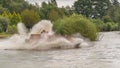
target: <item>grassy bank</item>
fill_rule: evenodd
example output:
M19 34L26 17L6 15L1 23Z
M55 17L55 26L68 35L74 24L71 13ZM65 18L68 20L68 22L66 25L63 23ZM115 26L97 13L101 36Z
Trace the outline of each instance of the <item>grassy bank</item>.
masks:
M0 38L6 38L11 36L13 34L4 33L0 33Z

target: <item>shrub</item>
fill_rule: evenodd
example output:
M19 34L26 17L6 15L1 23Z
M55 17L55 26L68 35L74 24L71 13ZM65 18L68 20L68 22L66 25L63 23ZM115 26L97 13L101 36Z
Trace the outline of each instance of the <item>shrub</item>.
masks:
M98 31L104 31L105 29L105 24L102 20L96 19L91 19L92 21L96 26Z
M11 22L10 25L17 25L19 21L20 23L22 20L20 14L19 14L15 12L12 14L11 20L10 18Z
M115 23L113 27L113 30L119 30L119 24L117 23Z
M71 35L75 33L79 33L83 36L89 38L91 40L96 40L97 34L96 26L88 19L85 17L81 15L78 15L74 14L69 17L67 17L63 19L58 20L55 22L54 23L54 27L53 27L56 33L64 35Z
M94 25L96 25L98 30L101 31L112 31L119 30L119 28L117 27L119 27L118 24L119 23L109 22L104 23L102 20L96 19L92 19L92 22L96 24Z
M17 26L15 25L8 25L7 32L7 33L12 34L17 33Z
M10 22L9 19L8 19L4 17L0 16L0 32L6 32L7 27Z
M104 23L108 22L112 22L112 18L111 20L110 16L103 16L103 19Z
M2 13L2 16L8 18L9 19L11 23L8 24L13 25L17 25L18 22L22 21L21 18L20 14L15 12L13 14L9 12L6 12L6 11Z
M118 30L118 24L113 22L107 22L106 25L106 29L104 30L108 31L111 31Z
M40 20L40 18L38 14L39 13L34 12L36 11L30 10L24 10L21 14L23 23L29 28L30 28Z

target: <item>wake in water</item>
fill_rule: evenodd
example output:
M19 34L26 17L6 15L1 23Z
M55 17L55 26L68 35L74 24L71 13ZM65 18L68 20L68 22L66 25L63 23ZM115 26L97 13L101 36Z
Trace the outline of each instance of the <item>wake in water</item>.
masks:
M41 50L56 49L63 49L74 48L78 48L82 46L88 46L88 44L84 42L84 40L80 38L74 38L72 37L68 38L61 36L56 36L52 30L52 28L53 24L49 21L47 20L43 20L34 25L32 29L31 28L30 32L27 32L27 30L23 23L20 23L17 25L18 29L18 34L13 35L13 36L8 39L4 41L0 42L0 49L28 49L32 50L30 49Z

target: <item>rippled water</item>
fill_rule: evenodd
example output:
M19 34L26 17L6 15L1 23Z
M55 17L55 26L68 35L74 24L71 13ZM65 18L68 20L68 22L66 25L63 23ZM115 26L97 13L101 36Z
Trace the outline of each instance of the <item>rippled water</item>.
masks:
M103 35L103 37L100 41L94 42L94 46L85 48L77 49L60 50L38 51L29 51L23 50L25 51L7 50L0 50L0 68L120 68L120 34L117 32L105 32L101 34Z

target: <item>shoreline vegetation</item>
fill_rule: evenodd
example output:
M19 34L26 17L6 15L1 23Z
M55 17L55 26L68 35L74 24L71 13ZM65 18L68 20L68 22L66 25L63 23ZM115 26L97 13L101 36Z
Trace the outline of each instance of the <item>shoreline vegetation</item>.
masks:
M2 33L0 33L0 38L2 39L7 38L12 36L12 34Z
M23 22L27 28L28 32L32 27L33 25L42 20L50 20L54 25L53 24L54 31L58 34L65 35L65 34L70 36L72 34L79 33L83 36L90 39L91 40L96 40L97 36L97 32L112 31L116 31L120 30L120 2L119 4L118 0L105 0L107 1L102 0L98 1L99 0L92 0L94 1L88 0L76 0L72 6L73 7L68 6L64 7L58 7L56 0L51 0L48 2L42 2L40 7L37 3L35 5L31 4L24 0L0 0L0 38L3 38L11 36L13 34L17 33L17 25L19 22Z

